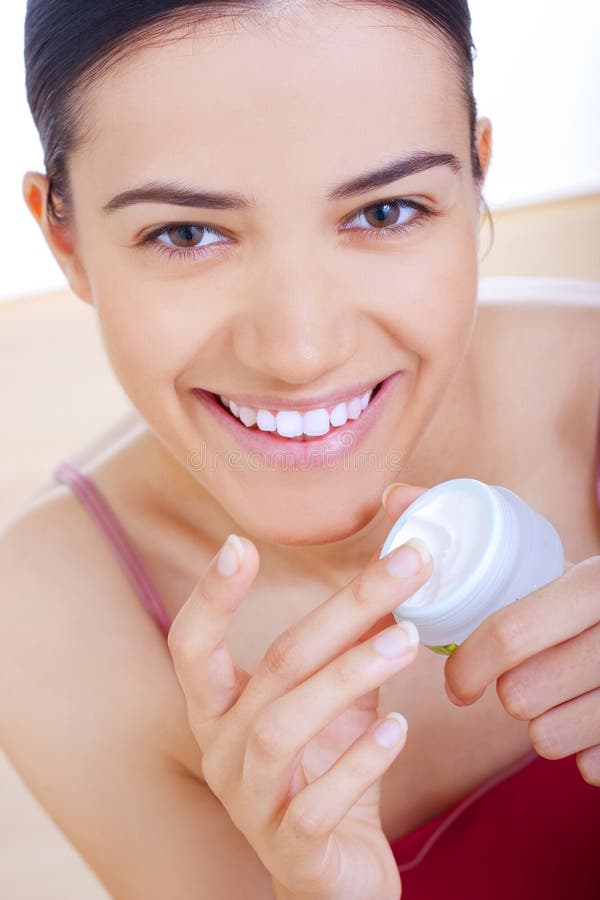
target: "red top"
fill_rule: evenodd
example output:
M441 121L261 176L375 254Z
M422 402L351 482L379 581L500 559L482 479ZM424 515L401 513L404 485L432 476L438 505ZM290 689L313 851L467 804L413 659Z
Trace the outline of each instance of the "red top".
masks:
M585 782L579 772L574 755L558 760L545 760L532 750L527 755L492 778L444 812L391 844L402 877L402 900L522 900L600 900L600 789ZM82 501L115 550L140 599L166 637L171 623L163 602L132 545L109 506L92 481L64 460L54 469L54 479L69 486ZM600 507L600 420L599 416L596 464L596 493Z

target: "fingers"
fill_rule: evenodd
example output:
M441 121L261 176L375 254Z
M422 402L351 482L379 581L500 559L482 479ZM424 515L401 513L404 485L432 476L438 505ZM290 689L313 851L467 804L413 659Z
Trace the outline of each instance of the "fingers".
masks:
M589 691L600 685L600 623L569 640L534 655L516 667L502 674L497 681L496 688L499 698L507 712L515 718L525 720L533 719L550 709Z
M211 561L206 571L177 615L168 633L168 646L172 656L175 670L187 700L190 717L196 736L201 724L221 715L236 699L249 675L235 666L224 639L229 622L258 572L258 553L252 541L233 535L222 545L224 572L219 569L219 552ZM237 556L239 568L233 572Z
M425 582L432 572L431 559L424 565L417 550L411 546L397 548L382 559L371 563L346 585L325 602L282 633L271 645L245 689L241 704L236 707L236 715L249 722L259 710L312 675L358 640L373 623L408 598ZM413 574L394 574L391 569L394 558L400 565L400 559L417 571Z
M279 827L280 832L292 837L294 841L306 841L323 840L342 820L368 789L382 776L405 745L406 739L406 720L399 713L390 713L357 739L343 754L335 764L296 795L287 807Z
M501 675L537 653L574 637L597 623L599 618L600 574L600 557L591 557L571 567L560 577L534 592L491 615L454 651L445 664L445 678L451 691L463 705L468 705L481 697L488 685Z
M600 743L598 745L579 752L576 756L577 765L584 780L588 783L595 786L600 786Z
M389 516L394 523L410 505L422 494L430 489L414 485L401 483L394 483L387 486L382 495L382 504L388 516Z
M382 494L382 504L389 518L395 522L414 500L429 489L403 483L392 483L385 488ZM390 613L374 623L363 636L363 640L377 633L385 627L394 624L394 618ZM369 558L368 563L374 563L379 557L382 548L377 548Z
M412 622L403 622L385 630L370 641L359 644L334 660L310 678L267 706L257 717L250 728L244 763L244 782L250 796L253 809L263 821L269 819L287 795L290 781L305 745L331 722L368 691L372 691L413 661L419 650L419 635Z
M414 500L428 489L409 484L399 483L392 483L385 488L382 494L381 502L388 517L395 522ZM372 562L378 559L381 548L374 551L368 562Z
M547 712L530 722L529 735L533 746L539 755L548 759L559 759L573 754L590 747L600 744L600 687L580 696Z

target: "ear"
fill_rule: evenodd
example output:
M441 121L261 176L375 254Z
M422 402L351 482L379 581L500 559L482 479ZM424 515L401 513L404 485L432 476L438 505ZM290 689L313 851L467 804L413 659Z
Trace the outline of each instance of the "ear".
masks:
M53 255L65 276L72 291L85 302L93 305L90 286L74 246L72 227L69 223L58 223L49 217L48 204L49 177L39 172L27 171L22 181L22 191L26 204L39 226Z
M492 150L492 123L490 119L486 117L482 117L477 120L475 137L478 156L480 161L481 168L485 179L490 165Z

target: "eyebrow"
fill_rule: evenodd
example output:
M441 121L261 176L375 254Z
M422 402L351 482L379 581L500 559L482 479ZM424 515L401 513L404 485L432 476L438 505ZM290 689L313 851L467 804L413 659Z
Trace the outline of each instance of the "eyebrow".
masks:
M224 210L250 208L256 204L251 198L238 193L219 192L182 187L173 183L149 182L139 187L119 193L101 208L103 212L110 212L140 203L157 203L187 207L204 208ZM453 153L432 153L424 151L417 151L406 157L398 159L382 167L365 172L330 189L326 195L328 201L344 199L364 193L417 173L439 166L448 166L456 175L462 171L462 163Z

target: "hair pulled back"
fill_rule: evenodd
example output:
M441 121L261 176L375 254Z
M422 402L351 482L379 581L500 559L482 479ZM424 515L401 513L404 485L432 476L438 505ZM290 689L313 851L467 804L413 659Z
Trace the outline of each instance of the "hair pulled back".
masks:
M48 214L56 223L69 219L72 200L68 175L68 156L86 140L83 94L87 86L126 55L139 47L157 41L165 43L169 33L194 23L267 11L273 6L272 0L164 0L103 0L27 0L24 49L28 103L42 143L46 171L49 181ZM471 18L467 0L358 0L357 5L377 6L412 14L436 29L444 36L457 64L462 92L469 110L471 138L471 162L474 177L479 183L483 177L475 144L476 104L473 92L473 63L476 51L471 36Z

